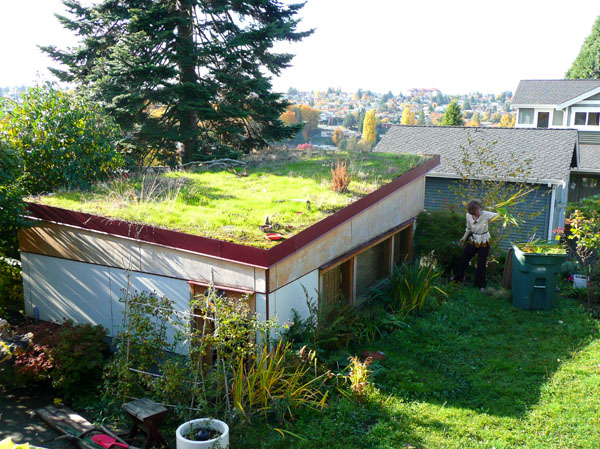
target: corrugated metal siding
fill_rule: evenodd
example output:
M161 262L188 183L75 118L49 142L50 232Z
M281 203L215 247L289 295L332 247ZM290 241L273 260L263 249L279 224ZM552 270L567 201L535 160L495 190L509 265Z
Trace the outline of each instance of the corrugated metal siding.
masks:
M542 211L539 215L530 220L526 221L522 226L511 231L501 243L502 249L509 249L511 241L523 241L529 239L535 232L536 238L545 239L547 235L550 211L551 189L545 185L540 185L538 189L527 196L525 201L515 209L527 213L534 211ZM447 207L456 206L458 210L466 210L454 193L450 188L451 183L455 183L459 181L444 178L426 177L425 206L425 210L435 210Z
M582 144L596 144L600 145L600 132L589 132L581 131L578 133L579 139L579 143Z

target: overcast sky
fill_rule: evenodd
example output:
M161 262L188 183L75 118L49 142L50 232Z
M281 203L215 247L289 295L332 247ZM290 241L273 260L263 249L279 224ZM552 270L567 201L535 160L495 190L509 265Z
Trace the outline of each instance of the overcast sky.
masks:
M476 92L493 93L509 90L514 91L520 79L545 79L562 78L576 56L600 11L600 0L504 0L492 2L485 1L449 0L309 0L301 12L301 29L316 28L315 33L300 43L277 47L295 54L293 65L273 81L276 91L286 91L290 86L302 90L326 90L329 86L351 92L361 88L383 93L391 90L394 94L416 87L435 87L447 94ZM52 14L63 11L60 0L0 0L0 86L33 84L38 80L52 79L45 68L51 63L35 46L52 44L62 47L75 43L71 33L62 28Z

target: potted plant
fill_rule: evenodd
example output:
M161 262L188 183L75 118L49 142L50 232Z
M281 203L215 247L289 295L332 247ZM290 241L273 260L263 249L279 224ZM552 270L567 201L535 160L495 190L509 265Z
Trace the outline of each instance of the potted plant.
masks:
M229 427L225 422L215 419L205 418L201 418L185 422L176 429L176 445L177 449L229 449Z

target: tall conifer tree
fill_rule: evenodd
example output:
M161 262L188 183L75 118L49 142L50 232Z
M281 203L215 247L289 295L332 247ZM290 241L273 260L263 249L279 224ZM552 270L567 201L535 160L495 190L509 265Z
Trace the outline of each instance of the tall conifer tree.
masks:
M440 124L443 126L462 126L465 124L460 107L454 99L448 106L443 116Z
M598 16L590 34L585 40L579 53L571 67L564 76L569 79L600 79L600 16Z
M70 16L57 16L63 25L77 34L81 40L76 48L64 50L51 46L42 49L67 68L51 70L63 81L74 82L94 100L101 102L126 132L125 145L140 159L160 148L163 160L175 163L177 146L183 162L239 155L263 146L268 141L276 141L291 137L299 130L298 126L286 127L279 118L289 104L272 91L270 75L277 75L290 64L293 55L273 52L273 45L279 41L299 41L313 31L297 31L298 20L296 16L303 3L285 5L276 0L103 0L92 6L83 6L79 0L63 0Z

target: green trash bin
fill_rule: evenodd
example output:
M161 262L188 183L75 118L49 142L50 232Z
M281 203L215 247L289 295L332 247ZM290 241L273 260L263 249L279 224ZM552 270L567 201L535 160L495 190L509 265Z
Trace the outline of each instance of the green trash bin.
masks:
M549 309L553 306L555 297L557 280L562 264L566 258L566 254L551 254L527 253L520 250L517 246L513 244L512 269L512 295L513 305L520 309Z

